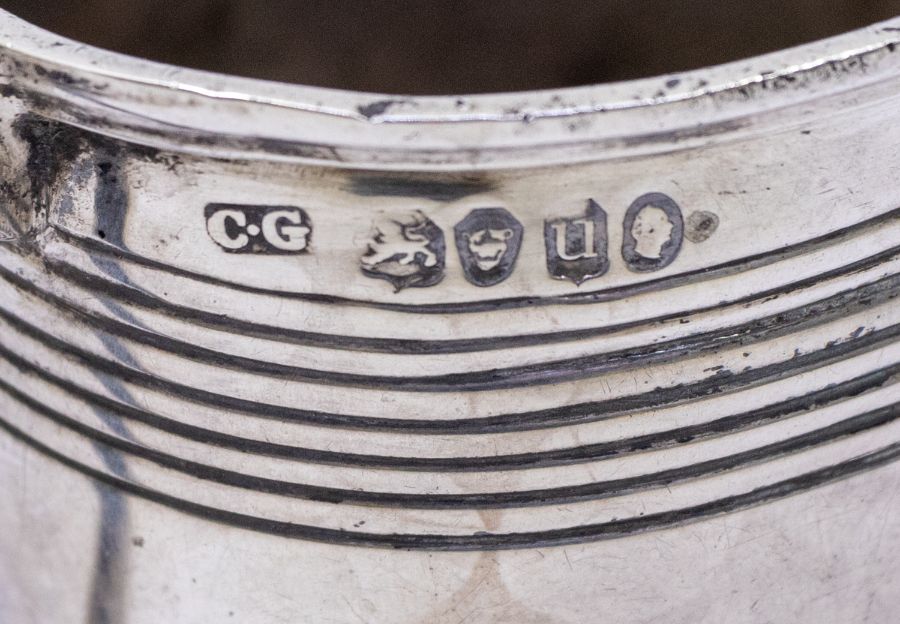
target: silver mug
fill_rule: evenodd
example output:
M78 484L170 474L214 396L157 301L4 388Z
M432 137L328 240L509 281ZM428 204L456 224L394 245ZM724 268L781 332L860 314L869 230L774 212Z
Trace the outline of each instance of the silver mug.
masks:
M279 84L184 69L123 56L65 40L5 13L0 14L0 489L0 620L11 623L408 622L890 622L900 604L900 416L898 387L900 308L900 19L753 59L659 77L588 87L455 97L397 97Z

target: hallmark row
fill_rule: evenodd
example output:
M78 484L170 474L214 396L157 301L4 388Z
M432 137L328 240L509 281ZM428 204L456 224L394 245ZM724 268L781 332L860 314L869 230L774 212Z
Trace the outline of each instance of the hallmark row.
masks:
M446 273L447 246L444 230L420 211L413 211L403 216L386 218L375 225L359 259L361 272L368 277L389 281L396 291L411 287L430 287L442 281ZM213 241L230 253L301 254L310 252L314 227L306 211L297 207L213 203L205 207L207 230ZM466 280L476 286L489 287L504 281L514 272L525 232L522 224L510 211L500 207L475 208L453 227L454 247ZM572 281L577 285L605 274L610 267L607 214L595 200L589 199L583 212L572 216L549 219L544 222L543 235L546 252L546 269L552 278ZM657 271L671 264L678 255L685 237L685 222L679 204L663 193L648 193L636 199L629 207L624 216L621 255L627 269L640 273ZM719 223L713 213L695 212L689 216L690 239L699 242L709 236Z

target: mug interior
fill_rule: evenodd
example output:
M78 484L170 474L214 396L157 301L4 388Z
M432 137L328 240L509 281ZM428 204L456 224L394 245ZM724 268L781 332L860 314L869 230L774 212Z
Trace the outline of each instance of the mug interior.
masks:
M244 76L359 91L421 95L517 91L593 84L682 71L756 55L852 30L900 14L900 0L692 0L676 3L666 0L455 0L405 1L349 0L86 0L4 0L2 7L33 23L64 36L107 49L177 65Z

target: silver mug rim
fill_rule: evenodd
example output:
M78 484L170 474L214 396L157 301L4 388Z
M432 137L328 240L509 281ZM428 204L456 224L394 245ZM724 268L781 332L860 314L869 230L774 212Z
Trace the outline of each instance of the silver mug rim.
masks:
M447 171L537 166L643 155L725 140L737 132L756 132L766 125L767 113L831 93L855 89L900 73L893 53L900 41L900 17L812 43L702 69L628 81L558 89L471 95L413 96L369 93L282 83L195 70L111 52L60 37L0 9L0 47L5 55L7 90L32 95L33 105L51 118L130 142L204 156L292 161L349 168Z

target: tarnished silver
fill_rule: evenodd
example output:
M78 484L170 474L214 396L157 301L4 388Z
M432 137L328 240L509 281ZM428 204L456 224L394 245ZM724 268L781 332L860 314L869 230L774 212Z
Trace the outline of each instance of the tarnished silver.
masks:
M0 621L13 623L504 622L893 622L900 607L900 392L900 305L900 20L751 60L663 77L592 87L468 97L391 97L267 83L139 61L67 41L0 12L0 556Z

